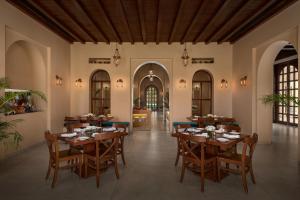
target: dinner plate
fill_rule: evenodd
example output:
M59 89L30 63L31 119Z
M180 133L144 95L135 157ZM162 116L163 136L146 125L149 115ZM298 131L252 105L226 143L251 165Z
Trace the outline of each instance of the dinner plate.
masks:
M237 139L241 137L239 135L235 135L231 134L232 135L228 134L223 134L224 139L225 138L232 139Z
M89 139L89 137L85 136L81 136L83 137L78 137L78 140L83 141Z
M216 140L220 141L221 142L228 142L230 140L226 138L217 138Z
M77 133L65 133L60 135L62 137L64 137L69 138L77 136Z

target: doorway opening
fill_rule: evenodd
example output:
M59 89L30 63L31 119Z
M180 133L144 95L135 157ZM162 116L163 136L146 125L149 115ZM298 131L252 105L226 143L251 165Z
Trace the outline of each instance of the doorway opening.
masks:
M133 120L133 130L146 131L154 130L163 131L167 131L169 124L169 79L167 71L163 67L158 64L154 63L146 63L139 68L134 75L133 82L133 108L132 112Z

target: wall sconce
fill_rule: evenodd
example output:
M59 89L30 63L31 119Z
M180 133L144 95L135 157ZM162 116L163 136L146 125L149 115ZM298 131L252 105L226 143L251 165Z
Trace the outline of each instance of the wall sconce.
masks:
M115 66L117 66L121 63L120 62L121 57L119 51L117 47L117 43L116 42L116 47L113 57L113 64L114 62Z
M179 84L179 88L186 88L186 80L184 79L180 79Z
M75 82L75 86L78 87L82 87L82 82L83 82L81 78L77 79Z
M62 86L62 80L63 80L60 76L56 75L56 85L58 86Z
M221 82L220 86L221 86L222 89L223 87L226 88L228 87L228 81L224 79L222 79Z
M244 87L247 85L247 76L245 76L241 78L240 80L240 84L243 88Z
M116 85L119 89L120 88L123 87L124 83L124 82L120 77L118 80L117 78Z
M186 47L186 42L185 45L184 51L182 57L181 57L183 61L183 65L186 66L188 65L189 58L188 53Z

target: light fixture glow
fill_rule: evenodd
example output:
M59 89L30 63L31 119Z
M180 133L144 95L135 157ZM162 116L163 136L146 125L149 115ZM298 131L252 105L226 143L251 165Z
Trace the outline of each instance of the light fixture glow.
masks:
M186 88L186 80L184 79L180 79L179 82L179 87L182 88Z
M124 87L123 86L124 81L120 78L118 80L117 78L116 85L118 88Z
M222 87L227 88L228 86L228 81L224 79L222 79L221 82L221 88L224 88Z
M58 86L62 86L62 80L63 80L60 76L56 75L56 85Z
M75 82L75 86L78 87L82 87L82 82L83 82L81 78L77 79Z
M240 80L240 84L243 88L244 87L247 85L247 76L245 76L241 78Z

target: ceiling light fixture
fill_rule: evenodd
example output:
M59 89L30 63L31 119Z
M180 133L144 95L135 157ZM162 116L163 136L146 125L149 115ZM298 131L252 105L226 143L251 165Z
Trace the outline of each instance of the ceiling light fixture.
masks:
M121 57L119 51L117 47L117 43L116 42L116 47L113 57L113 61L116 67L117 66L120 64Z
M186 66L188 65L189 58L188 53L186 47L186 42L185 45L184 51L182 57L181 57L183 61L183 65Z

